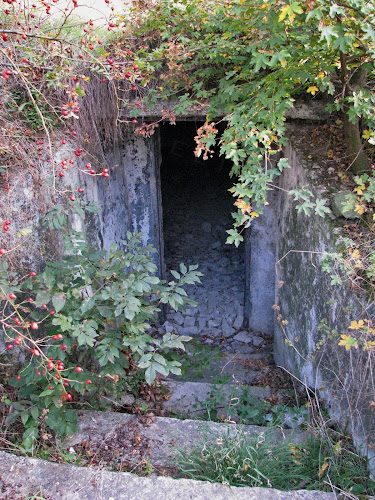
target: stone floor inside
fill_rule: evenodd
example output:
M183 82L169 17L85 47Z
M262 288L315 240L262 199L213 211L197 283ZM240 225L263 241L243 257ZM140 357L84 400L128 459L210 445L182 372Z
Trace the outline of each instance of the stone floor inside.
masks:
M231 164L217 156L204 162L193 155L195 130L198 126L194 122L178 124L174 127L166 126L162 133L162 154L161 177L163 212L164 249L168 280L173 278L170 274L171 269L178 269L181 262L186 265L199 264L198 270L204 274L201 285L189 286L187 290L189 297L197 301L197 307L188 306L185 312L168 311L165 322L159 327L159 333L166 331L195 337L205 344L219 347L222 352L251 355L259 359L259 352L269 353L272 348L272 338L259 332L253 332L243 328L244 318L245 263L243 243L239 248L226 244L227 230L231 228L233 223L232 214L234 198L228 190L233 182L229 175Z

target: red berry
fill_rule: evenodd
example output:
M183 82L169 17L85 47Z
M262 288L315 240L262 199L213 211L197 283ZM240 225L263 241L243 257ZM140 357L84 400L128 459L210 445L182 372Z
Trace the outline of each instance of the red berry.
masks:
M7 347L8 351L9 350L13 349L13 345L12 344L8 344Z
M61 333L56 335L57 339L62 339L63 337Z
M60 171L59 174L60 177L63 177L64 175L64 173Z
M85 166L85 168L90 169L91 169L91 164L89 163L88 162Z
M92 382L89 378L87 381L86 379L86 384L91 384Z
M75 136L77 134L76 131L72 131L72 135Z
M63 110L62 113L63 116L68 116L68 111L67 110Z
M37 376L41 376L41 372L39 370L37 373Z
M95 170L91 169L90 172L91 175L95 175Z
M81 373L83 370L81 367L77 366L75 369L77 373Z
M133 119L132 122L133 124L137 124L137 119Z
M72 399L72 395L68 393L66 396L67 401L68 400L71 400Z
M82 188L78 188L78 192L81 193L85 192L84 191L84 189Z
M30 276L34 276L32 277L36 276L36 273L35 272L30 272Z
M9 227L7 225L3 225L3 229L4 231L8 231Z
M67 348L68 347L64 344L63 343L60 347L62 351L65 351Z
M133 85L131 88L132 91L136 91L137 90L136 86Z
M50 311L50 315L54 315L55 313L55 311Z
M49 390L52 390L53 388L50 384L48 387Z
M7 41L7 37L8 38L6 33L3 33L2 36L3 40L6 41Z
M137 100L134 104L136 105L134 106L140 106L141 103L138 101Z
M19 375L17 375L16 379L19 380L21 380L21 376Z
M13 293L11 293L10 292L9 297L11 300L15 300L16 299L16 295Z
M46 304L42 304L42 307L45 311L47 308Z
M30 328L34 330L38 329L38 324L35 322L33 322L30 324Z
M64 138L62 141L62 144L66 144L66 140Z
M60 375L58 373L57 375L56 373L55 378L59 380L60 379Z
M69 198L73 203L75 200L76 199L72 196L70 196Z
M0 255L2 255L6 254L6 250L4 248L0 248Z
M52 361L48 361L48 364L47 365L50 370L54 368L54 363Z
M63 384L65 387L69 386L69 384L66 380Z

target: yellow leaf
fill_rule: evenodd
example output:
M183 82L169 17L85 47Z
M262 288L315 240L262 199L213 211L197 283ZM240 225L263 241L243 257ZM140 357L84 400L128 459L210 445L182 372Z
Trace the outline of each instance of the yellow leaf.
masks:
M359 322L353 320L348 328L352 330L358 330L364 327L365 325L364 321L362 320L357 321Z
M373 130L369 130L367 129L363 131L362 138L366 140L367 140L371 137Z
M290 5L285 5L281 10L279 16L279 22L283 21L286 17L288 15L290 21L293 21L295 17L295 15Z
M311 86L307 89L307 93L312 93L310 94L315 95L319 90L319 88L315 86Z
M323 79L325 76L324 72L320 72L317 76L316 79Z
M249 215L254 218L260 217L259 216L259 214L255 212L251 212Z
M326 469L328 468L329 464L328 462L324 462L322 466L320 467L318 476L320 480L320 477L321 479Z
M357 249L350 249L349 253L350 253L351 256L355 259L359 259L361 255L359 250Z
M357 349L358 347L358 340L353 337L346 335L341 335L341 339L338 344L339 345L344 346L347 351L348 351L353 347Z
M357 204L355 208L355 211L361 215L365 212L365 210L363 206L359 204Z

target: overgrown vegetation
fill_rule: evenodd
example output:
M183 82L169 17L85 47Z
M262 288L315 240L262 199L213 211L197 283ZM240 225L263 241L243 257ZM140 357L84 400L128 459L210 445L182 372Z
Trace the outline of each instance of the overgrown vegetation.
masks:
M322 438L318 436L309 438L305 444L290 444L283 442L278 444L267 433L252 438L238 431L235 437L225 433L214 443L206 438L205 444L192 452L184 452L180 450L173 463L179 470L182 476L198 480L222 483L234 486L247 486L270 487L282 490L294 490L301 489L331 491L370 495L375 494L375 483L367 478L366 461L359 457L348 442L335 436Z
M111 168L104 164L102 152L84 167L76 160L97 150L101 139L113 143L124 123L146 137L152 134L158 124L142 123L142 115L157 101L172 98L178 102L172 110L163 110L161 119L172 122L190 106L207 111L207 121L197 132L196 156L209 157L218 141L221 153L233 162L235 207L234 228L228 230L228 243L240 244L243 231L262 210L268 191L275 188L275 180L288 165L288 159L280 157L285 141L285 114L297 99L322 102L334 117L340 117L346 142L345 169L353 174L353 195L348 203L363 218L356 234L348 234L343 253L331 256L326 268L338 285L347 278L374 296L374 182L372 161L375 142L374 86L375 32L375 6L373 1L351 0L336 2L325 0L295 1L269 0L210 2L184 0L135 3L130 16L114 16L110 10L101 27L95 19L85 21L74 19L75 0L65 11L43 1L23 8L20 2L7 2L1 14L0 64L2 68L0 126L0 184L4 197L1 243L2 329L7 344L2 356L6 370L11 371L12 353L24 349L24 367L9 381L18 394L4 395L3 401L11 408L7 424L17 421L23 423L23 449L31 453L42 429L66 435L74 431L76 417L68 406L100 395L107 385L129 387L137 366L149 384L157 374L179 373L180 365L169 349L183 349L183 339L168 335L158 342L146 332L162 303L180 309L187 301L182 285L199 281L199 273L182 265L173 283L162 283L156 276L150 248L141 248L138 235L130 235L125 253L113 246L108 254L91 250L71 231L66 255L59 261L49 263L41 270L17 268L17 252L21 242L27 246L29 213L23 228L7 214L12 213L11 194L21 175L40 180L40 173L47 165L54 209L49 213L50 228L60 231L66 219L63 212L66 207L82 217L82 205L77 199L85 190L62 187L60 181L70 169L78 169L83 176L111 178ZM313 470L312 477L329 469L340 487L355 490L343 467L331 468L331 460L318 463L318 457L338 455L311 442L308 451L278 450L290 465L291 487L301 487L306 468ZM251 478L256 483L278 485L278 477L260 468L263 456L256 442L244 449L257 465L250 474L248 463L237 461L228 442L219 475ZM372 320L357 318L337 340L347 350L360 348L372 355L375 349ZM299 211L325 216L331 213L325 199L316 199L308 188L291 191ZM79 138L67 159L57 163L55 154L60 145ZM253 409L247 403L238 416L246 421ZM219 140L216 120L228 122ZM207 360L202 352L202 364L196 368L201 375ZM263 408L251 417L263 419ZM274 458L275 450L263 452Z

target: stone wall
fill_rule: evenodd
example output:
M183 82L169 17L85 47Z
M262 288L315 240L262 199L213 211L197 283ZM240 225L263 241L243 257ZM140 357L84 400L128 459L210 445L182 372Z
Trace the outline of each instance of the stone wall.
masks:
M311 151L304 151L304 135L310 132L299 127L289 128L290 141L285 153L292 167L285 170L280 179L278 202L278 225L276 277L277 281L276 300L285 325L276 322L274 353L276 363L285 368L306 385L317 391L321 399L325 401L331 418L339 422L352 432L356 446L370 458L371 469L375 471L375 455L373 439L375 432L375 425L369 404L374 400L373 375L369 361L370 354L360 349L347 351L338 344L341 334L349 333L347 328L352 320L365 317L370 305L365 296L358 293L348 284L332 286L328 275L322 271L320 265L323 252L334 252L338 250L341 227L346 221L329 217L323 218L315 214L309 216L297 212L293 198L284 192L296 188L308 187L318 198L328 198L324 171L316 160L311 159ZM319 329L319 322L326 319L330 332L337 330L332 339L324 338L324 331ZM319 349L316 344L322 341Z

